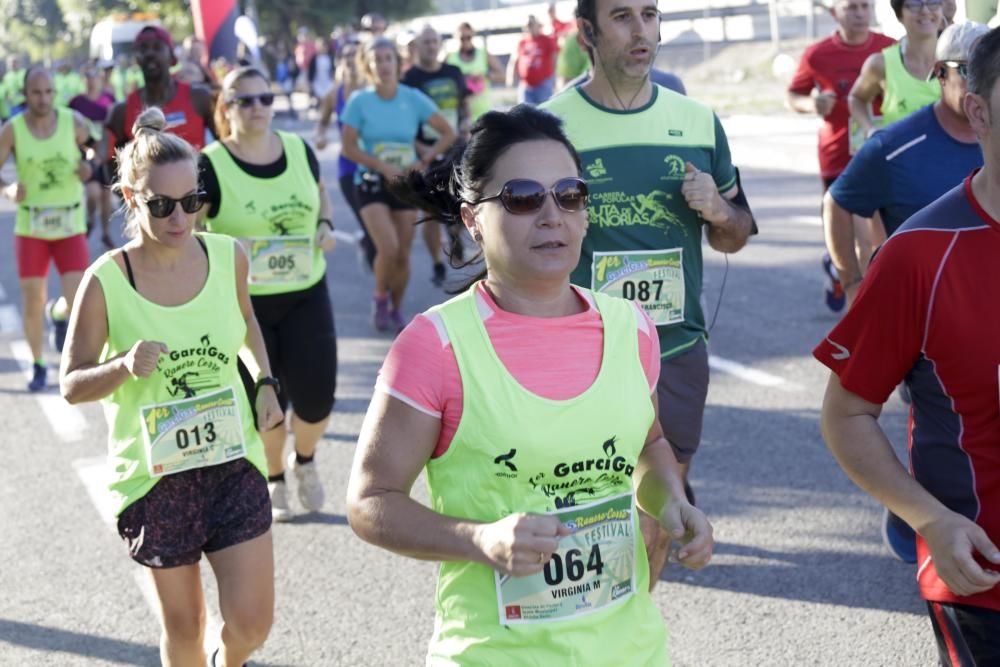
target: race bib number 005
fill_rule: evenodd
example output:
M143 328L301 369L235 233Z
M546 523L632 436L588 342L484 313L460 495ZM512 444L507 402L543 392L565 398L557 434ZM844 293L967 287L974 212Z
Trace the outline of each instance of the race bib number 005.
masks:
M55 207L49 208L31 207L29 211L30 232L32 236L40 238L62 238L73 235L77 232L75 228L76 213L77 207Z
M193 469L221 464L245 456L245 444L237 396L232 386L201 396L140 408L140 417L150 477L158 477Z
M567 508L551 513L575 532L560 541L559 547L541 573L523 577L495 574L500 622L505 625L520 623L540 623L585 615L622 601L635 593L636 529L633 521L635 514L634 495L631 492L586 505Z
M247 243L250 262L250 269L248 279L250 285L296 284L308 280L312 272L313 251L312 240L309 236L284 236L282 237L257 237L249 239Z
M638 303L657 326L674 324L684 321L685 283L683 268L683 252L681 248L668 250L648 251L594 252L592 268L592 291L604 293Z

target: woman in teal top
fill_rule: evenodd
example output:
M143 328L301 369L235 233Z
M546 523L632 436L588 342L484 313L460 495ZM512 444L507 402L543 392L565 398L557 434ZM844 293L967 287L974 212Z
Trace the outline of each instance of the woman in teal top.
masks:
M212 663L239 666L267 638L273 615L273 556L264 452L235 363L242 346L249 348L262 374L256 385L257 426L267 431L282 420L263 340L247 292L248 259L236 242L225 236L192 233L201 198L198 188L195 150L182 139L163 131L167 120L155 106L141 113L133 128L135 139L118 152L119 190L126 204L128 244L104 255L87 270L74 306L61 371L61 393L71 403L102 400L109 425L110 490L120 533L133 559L148 568L162 614L161 658L165 664L204 665L204 605L199 562L205 552L217 577L223 625Z
M416 89L399 83L401 70L400 59L393 41L377 37L365 44L358 54L359 67L372 87L353 92L342 114L342 155L359 166L355 179L360 214L375 246L373 312L373 327L379 331L400 331L406 324L401 308L410 273L410 253L417 216L413 206L394 197L388 191L388 184L413 169L422 170L452 145L456 133L428 96ZM438 141L425 152L425 158L417 159L415 144L419 128L426 123L440 135Z
M273 94L267 77L257 68L245 67L230 72L223 81L215 113L220 140L204 148L200 163L201 180L208 205L204 224L207 230L242 239L250 258L249 292L274 371L282 386L278 398L284 411L291 402L294 446L287 463L296 477L299 502L307 511L319 511L326 497L314 459L317 444L326 428L334 402L337 370L337 347L333 312L327 288L325 254L334 248L332 204L320 176L318 164L311 148L297 135L271 129ZM274 521L284 521L292 516L287 497L283 451L288 430L283 426L261 433L268 459L269 489Z
M444 381L430 372L409 380L411 393L399 392L392 378L381 378L366 417L348 489L348 519L361 538L402 555L441 562L436 595L437 618L427 660L428 665L626 665L663 665L669 662L661 613L649 594L646 550L641 547L639 507L678 541L677 560L696 569L708 563L712 549L711 525L686 499L676 460L655 416L658 404L639 359L637 306L623 299L572 287L568 278L578 262L586 223L586 184L580 177L580 159L552 115L521 104L507 113L487 112L475 123L468 146L431 171L413 175L395 191L439 220L463 224L482 249L487 271L464 293L417 319L431 319L430 343L453 351L461 392L434 414L420 399ZM580 349L579 364L599 369L591 384L570 398L557 399L525 387L522 372L551 377L568 371L542 353L516 371L508 364L483 320L481 294L487 294L510 321L505 337L522 348L540 321L561 319L559 345ZM577 343L592 330L571 327L574 316L589 313L591 302L599 313L600 341L596 347ZM432 510L410 497L411 485L426 467ZM450 441L442 448L439 437L458 403L462 412ZM395 344L408 340L409 328Z

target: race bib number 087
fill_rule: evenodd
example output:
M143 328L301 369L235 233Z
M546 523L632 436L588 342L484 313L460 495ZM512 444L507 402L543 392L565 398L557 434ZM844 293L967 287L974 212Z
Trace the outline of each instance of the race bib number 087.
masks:
M593 256L592 273L592 291L604 293L638 303L657 326L674 324L684 321L685 283L683 268L683 249L678 248L670 250L605 252L595 252Z

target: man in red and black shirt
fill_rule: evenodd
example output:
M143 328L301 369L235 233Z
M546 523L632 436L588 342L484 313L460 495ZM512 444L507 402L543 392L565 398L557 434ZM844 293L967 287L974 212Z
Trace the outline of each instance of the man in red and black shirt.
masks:
M930 205L912 216L889 238L871 264L855 304L813 354L832 371L824 403L822 425L826 442L849 477L917 531L917 581L928 606L943 665L1000 665L1000 465L1000 308L1000 190L1000 30L994 29L977 43L965 68L969 80L964 109L982 145L985 166ZM882 405L903 378L912 397L909 449L911 476L902 468L877 421Z
M183 138L198 150L206 144L206 129L215 136L213 116L213 93L206 87L188 85L170 76L170 67L177 63L172 38L166 30L158 26L147 26L140 31L135 40L135 56L144 76L146 86L131 93L125 101L113 107L106 126L114 138L114 145L120 147L132 139L132 125L144 108L154 106L161 107L167 122L166 130Z
M892 38L870 30L872 7L871 0L835 0L830 10L839 27L832 35L809 47L804 53L787 91L787 102L790 108L801 113L815 113L825 120L819 131L819 157L820 173L825 191L846 167L850 159L848 94L868 56L894 43ZM833 283L827 293L827 303L831 310L838 311L844 307L844 293L833 273L828 254L824 259L824 266ZM863 229L868 223L859 220L857 224Z

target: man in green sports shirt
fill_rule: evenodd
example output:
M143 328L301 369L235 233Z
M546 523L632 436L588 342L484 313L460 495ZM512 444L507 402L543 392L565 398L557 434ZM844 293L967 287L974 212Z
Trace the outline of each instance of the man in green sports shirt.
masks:
M700 302L703 272L701 244L703 231L711 248L728 254L740 250L756 228L731 161L727 139L718 119L709 107L649 82L659 40L660 15L655 0L577 0L578 30L594 54L593 78L547 102L543 107L563 119L567 135L579 152L590 191L589 226L578 267L570 277L576 284L639 302L656 325L661 349L661 371L657 389L660 422L686 477L700 440L708 382L707 330ZM666 559L670 539L649 517L643 524L653 585ZM692 503L693 494L684 482Z

